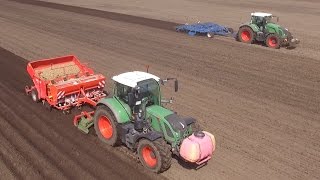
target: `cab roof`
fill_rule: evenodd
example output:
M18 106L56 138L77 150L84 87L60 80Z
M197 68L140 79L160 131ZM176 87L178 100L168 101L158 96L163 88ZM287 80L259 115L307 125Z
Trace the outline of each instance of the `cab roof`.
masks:
M255 12L250 14L252 15L251 16L265 17L268 17L273 15L269 13L259 12Z
M128 72L120 74L116 76L113 76L112 79L117 82L121 84L123 84L130 87L136 87L138 82L140 82L144 80L151 79L153 79L159 82L160 78L156 76L149 73L138 71L134 71L132 72Z

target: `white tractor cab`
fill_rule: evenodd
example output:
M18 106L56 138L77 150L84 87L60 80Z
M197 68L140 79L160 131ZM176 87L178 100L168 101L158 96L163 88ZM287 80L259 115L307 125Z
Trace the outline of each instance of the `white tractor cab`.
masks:
M256 24L260 29L262 31L264 27L267 23L274 23L279 22L279 17L275 16L270 13L258 12L253 12L255 13L251 13L251 21L250 21L252 24ZM274 22L274 18L276 18L276 22Z
M138 83L144 80L151 79L153 79L157 81L157 83L160 79L160 78L156 76L146 72L136 71L132 71L134 72L128 72L117 75L118 76L113 76L112 79L116 82L120 83L133 88L137 86Z
M178 82L176 78L172 78L162 79L154 75L147 72L135 71L132 72L128 72L120 74L116 76L113 76L112 79L117 87L118 88L113 88L117 91L113 93L118 96L124 100L127 103L131 105L140 105L138 104L142 102L140 101L136 101L135 104L130 104L134 101L130 99L136 99L139 97L130 97L130 96L139 94L143 96L146 92L154 97L161 97L159 84L160 86L160 84L164 85L164 83L170 80L174 80L175 84L175 92L179 91L178 90ZM156 102L155 101L156 104L167 103L172 103L172 97L170 100L160 99L160 102L158 102L157 98L153 98ZM137 93L131 93L129 92L140 91Z

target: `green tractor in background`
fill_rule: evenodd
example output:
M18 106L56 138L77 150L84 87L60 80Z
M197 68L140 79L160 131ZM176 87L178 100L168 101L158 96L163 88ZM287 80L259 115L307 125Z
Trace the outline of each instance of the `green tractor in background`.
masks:
M294 48L300 41L297 39L293 38L292 34L287 29L282 27L274 22L273 23L274 18L277 18L277 23L279 20L279 18L268 13L256 12L251 14L251 21L241 26L240 27L236 37L238 41L250 44L257 42L263 42L267 46L271 48L277 49L281 47L281 46L289 48Z
M164 107L163 105L172 102L172 98L168 100L162 98L160 85L164 85L167 82L173 80L175 91L178 91L178 83L177 79L173 78L162 79L147 72L134 71L120 74L112 78L114 82L113 95L102 99L97 103L95 112L93 117L82 117L78 124L74 124L82 131L88 133L89 128L93 125L97 135L100 140L105 143L112 146L124 145L134 152L136 152L141 164L153 172L158 173L165 171L171 166L171 160L173 154L194 165L201 166L207 163L211 157L215 149L215 139L213 135L205 131L201 131L195 119L190 117L182 117L175 112Z

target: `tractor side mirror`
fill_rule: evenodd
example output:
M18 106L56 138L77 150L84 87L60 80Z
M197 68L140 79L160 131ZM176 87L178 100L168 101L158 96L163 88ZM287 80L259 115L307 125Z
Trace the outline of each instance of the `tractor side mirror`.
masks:
M128 105L131 107L135 105L135 98L133 93L131 92L129 93L128 94Z
M179 91L178 90L178 80L175 80L174 87L175 85L175 92Z
M163 85L165 84L163 83L170 81L171 80L175 80L174 83L175 92L179 91L178 90L178 80L175 78L167 78L165 79L160 79L160 83Z
M161 79L159 80L162 85L164 85L164 81L165 80Z

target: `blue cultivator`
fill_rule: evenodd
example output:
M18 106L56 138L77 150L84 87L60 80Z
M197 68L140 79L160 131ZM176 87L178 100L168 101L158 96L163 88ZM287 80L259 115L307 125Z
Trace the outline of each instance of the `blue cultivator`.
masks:
M213 35L230 36L234 35L233 34L233 32L232 28L228 28L224 26L217 24L209 22L205 23L199 23L187 25L181 25L176 27L176 31L181 32L185 32L189 34L190 36L201 35L206 35L209 37L213 37Z

